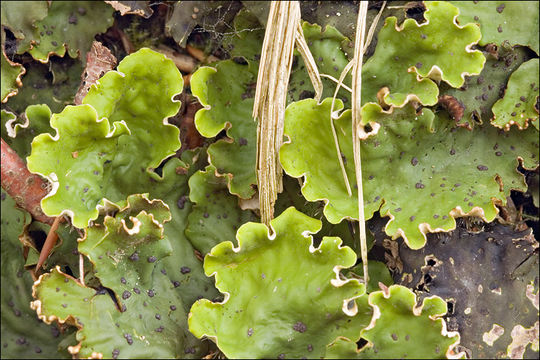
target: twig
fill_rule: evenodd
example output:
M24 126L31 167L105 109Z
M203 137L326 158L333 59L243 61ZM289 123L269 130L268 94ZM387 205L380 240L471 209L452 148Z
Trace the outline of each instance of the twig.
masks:
M206 56L203 51L190 45L187 45L186 48L187 52L194 58L203 63L211 63L219 60L220 59L213 55Z
M363 264L364 278L366 288L369 280L368 270L367 249L365 223L364 204L362 178L359 131L362 126L361 109L362 101L361 103L362 68L365 38L365 28L367 17L368 2L360 2L357 24L355 44L354 63L352 71L352 131L355 169L358 191L358 208L360 236L361 254Z
M30 173L24 162L12 148L1 138L1 181L2 187L15 201L19 207L29 212L35 220L48 224L52 224L54 219L44 214L40 204L41 199L47 195L47 191L48 185L40 176Z
M38 261L36 265L35 272L37 274L43 264L50 254L52 250L56 244L58 237L56 231L60 223L62 223L64 219L63 216L57 216L52 224L46 239L42 248L40 254Z
M183 74L189 74L195 69L197 65L197 61L191 56L184 54L179 53L171 48L162 44L161 44L155 49L162 53L171 59L175 64L179 70L183 72Z

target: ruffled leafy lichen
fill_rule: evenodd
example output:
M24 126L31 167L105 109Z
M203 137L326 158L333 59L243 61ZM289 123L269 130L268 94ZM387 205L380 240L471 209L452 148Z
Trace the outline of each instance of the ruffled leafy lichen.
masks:
M383 290L369 294L369 305L374 308L374 316L369 326L361 330L360 337L368 342L359 351L355 342L345 338L339 338L328 347L327 358L357 358L361 359L382 358L424 358L439 359L464 357L464 354L455 354L453 349L459 342L459 334L447 331L445 322L442 318L446 313L446 303L440 297L425 298L419 307L416 302L416 297L411 290L403 286L393 285L388 288L383 285Z
M253 102L256 80L256 69L249 65L238 64L231 60L227 60L218 63L213 67L202 67L195 72L191 79L191 90L205 108L198 111L195 117L195 123L198 131L205 137L211 138L217 136L222 130L226 130L227 138L219 140L209 146L208 150L209 162L216 167L218 174L227 177L229 189L231 193L245 199L251 198L255 192L253 187L256 183L256 174L255 163L257 144L257 125L252 116Z
M402 236L412 249L424 247L427 232L449 231L455 227L455 217L474 214L492 222L497 214L496 202L504 203L511 189L527 190L523 175L517 172L518 158L529 170L538 166L539 154L536 129L531 128L521 134L517 129L504 134L488 124L471 131L457 127L444 111L436 114L425 108L418 114L411 105L386 113L377 104L368 104L362 108L363 122L379 129L362 142L363 181L365 198L364 207L368 220L378 209L382 215L391 217L386 227L386 233L394 238ZM290 140L281 147L280 158L284 170L291 176L306 178L302 191L308 201L325 200L324 214L331 223L339 223L343 218L356 219L358 211L355 190L352 196L348 196L340 170L333 142L330 119L330 98L318 104L311 98L290 105L287 109L285 123L285 134ZM341 151L349 179L354 179L352 156L350 111L345 111L334 123L338 136ZM338 109L343 106L338 101Z
M528 46L538 54L540 53L539 42L537 31L539 24L539 1L534 1L451 1L459 10L460 14L457 19L460 24L473 23L478 25L483 36L479 42L480 45L495 44L499 46L506 42L512 46L519 45Z
M76 279L64 273L58 268L42 276L34 285L34 301L32 305L40 319L48 323L54 322L71 324L78 328L77 336L78 344L72 344L69 348L70 353L82 357L137 357L162 358L196 356L202 346L186 331L186 316L182 302L166 274L156 270L164 258L171 255L172 249L170 242L163 229L163 223L172 219L167 206L160 200L148 200L145 196L133 195L128 198L127 205L114 216L105 216L103 223L86 229L85 237L79 240L78 250L90 260L102 285L111 292L95 290L82 284Z
M62 112L51 117L51 125L57 132L54 136L47 134L38 135L32 142L32 152L27 160L30 171L46 176L53 183L53 191L42 202L45 213L52 216L68 213L77 227L86 227L89 220L97 219L98 211L97 206L104 206L105 200L114 202L123 200L126 195L137 192L137 184L133 181L142 175L149 176L152 169L158 167L163 159L172 155L180 148L179 129L167 123L167 118L176 114L181 104L171 98L182 91L183 81L180 73L172 61L164 56L149 49L142 49L122 60L117 71L111 71L101 78L97 86L92 86L82 105L66 107ZM56 153L55 160L49 156Z
M216 303L205 299L197 301L192 307L189 318L190 331L198 337L207 337L215 341L226 356L236 358L247 357L264 358L287 357L304 357L317 358L324 355L326 345L338 336L353 336L355 328L367 326L371 317L371 309L366 305L365 286L356 280L341 280L339 270L354 265L357 257L349 247L342 247L340 238L326 237L316 249L309 234L320 230L320 221L310 218L291 207L271 221L273 236L265 225L257 223L245 223L237 232L238 247L234 247L232 241L225 241L215 246L205 258L205 271L208 276L215 275L216 287L226 296L222 303ZM356 304L350 302L356 300Z
M189 180L190 189L189 198L194 204L193 208L188 218L188 225L185 231L186 235L194 246L203 254L209 253L212 248L224 239L234 238L236 232L241 225L249 221L255 221L256 218L251 211L241 209L238 204L238 199L228 191L226 178L215 176L216 168L210 164L204 171L200 170L191 176Z
M451 86L457 88L463 85L465 75L479 74L484 66L485 58L480 51L470 48L478 42L481 36L479 29L472 24L458 25L455 20L459 10L448 2L424 2L427 9L424 15L426 21L420 25L413 19L406 19L401 26L397 26L397 17L386 17L385 25L378 34L377 46L374 55L366 61L362 71L362 102L375 101L379 98L386 104L399 107L411 100L415 100L425 105L433 105L437 103L438 87L433 80L445 82Z
M59 345L70 333L61 334L57 327L50 327L36 318L35 313L28 305L32 299L31 288L33 282L29 273L24 270L24 264L23 249L18 238L23 231L24 227L30 223L31 217L27 212L17 208L13 199L2 189L1 194L1 208L2 212L1 233L2 244L1 249L1 278L2 282L1 303L2 308L1 317L2 351L2 358L41 358L46 354L54 354L59 358L68 358L69 356L65 348L61 350Z
M539 118L538 99L540 95L539 90L540 83L539 79L540 73L539 59L535 58L524 63L510 76L504 97L496 102L493 107L493 111L494 117L491 124L508 130L512 125L516 125L521 129L526 128L530 122L538 131L539 127Z

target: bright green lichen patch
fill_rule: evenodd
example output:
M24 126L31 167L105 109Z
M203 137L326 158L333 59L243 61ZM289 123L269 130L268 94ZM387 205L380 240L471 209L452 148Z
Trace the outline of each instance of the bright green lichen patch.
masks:
M29 304L32 299L31 295L32 279L29 273L24 270L24 263L23 250L18 238L23 231L23 227L31 221L30 215L26 212L16 208L15 201L1 189L1 208L2 212L1 231L1 279L2 283L1 302L1 310L2 358L68 358L67 352L59 352L59 343L66 335L60 335L57 328L51 329L35 317L35 312L30 309Z
M236 358L248 357L261 358L292 358L301 357L318 358L325 355L325 345L338 336L354 336L356 328L364 328L371 318L371 310L367 304L364 285L355 280L342 281L338 275L339 269L354 265L357 257L349 247L341 247L341 239L326 237L318 248L312 248L312 238L306 234L317 232L321 226L320 221L307 217L292 207L270 222L276 237L269 239L269 230L264 224L246 223L237 232L238 247L234 248L232 242L227 241L215 246L205 260L205 271L208 276L215 275L217 288L226 295L223 303L213 303L206 299L200 300L193 305L189 318L190 331L198 337L206 336L214 340L226 356ZM347 299L357 299L357 305L349 308Z
M180 148L179 129L168 123L167 119L177 113L181 104L172 98L182 92L183 86L183 79L174 62L163 55L147 48L143 48L123 59L118 66L118 71L110 71L101 78L96 86L92 86L82 103L92 105L96 110L100 118L107 117L111 122L125 121L130 131L132 136L121 139L119 143L121 151L128 155L137 154L129 159L118 156L112 164L120 172L125 183L130 183L141 171L141 164L144 164L144 169L158 167L163 159L174 154ZM121 171L117 168L126 168L129 170Z
M215 166L210 165L203 171L201 170L195 173L189 180L190 191L189 196L190 200L195 204L188 218L188 226L185 231L186 235L194 246L203 254L209 253L212 247L226 239L233 239L239 226L249 221L253 221L257 220L250 210L241 210L238 204L238 198L230 194L227 188L227 182L226 178L215 176Z
M196 357L201 355L198 341L191 336L186 328L186 317L181 300L167 276L156 270L165 257L170 255L172 250L170 242L163 232L163 222L171 219L168 207L158 200L150 201L140 194L128 197L128 205L113 217L105 216L103 225L97 225L86 229L86 237L79 242L79 251L90 259L103 286L113 291L114 300L104 291L97 291L83 285L78 281L56 269L42 276L34 286L34 296L37 300L32 305L42 319L48 322L56 321L69 323L78 326L77 339L80 343L71 347L71 352L81 357L89 357L93 354L101 354L105 357L138 357L155 358Z
M369 327L363 330L357 329L361 337L369 342L358 351L356 343L342 337L328 347L329 358L354 358L367 359L374 358L389 359L420 358L445 359L453 355L452 349L459 343L459 335L455 333L447 333L445 321L441 318L447 310L445 301L438 297L432 297L424 299L420 307L416 307L416 297L410 289L399 285L393 285L380 291L369 294L369 304L375 308L375 315Z
M182 90L182 77L173 62L160 54L148 49L142 49L123 60L118 67L119 71L111 71L100 79L98 86L93 86L84 100L85 105L66 107L63 112L52 116L51 126L58 131L54 138L48 134L42 134L35 138L32 144L32 153L28 158L28 169L48 177L56 187L52 193L41 202L44 212L53 217L65 212L73 216L73 224L78 227L86 227L89 220L97 219L98 211L96 207L105 198L111 202L122 201L127 195L141 190L135 179L152 176L151 169L157 167L163 159L173 154L180 146L179 129L167 123L167 119L178 111L180 104L171 98Z
M323 31L320 25L304 22L302 27L304 36L320 73L332 76L336 79L339 79L341 73L349 61L342 47L349 43L348 39L332 26L327 26ZM293 66L289 83L288 100L291 102L307 98L311 98L315 95L314 90L303 60L300 55L296 52L297 62ZM325 77L322 77L323 87L323 93L322 98L333 96L336 86L335 82ZM350 93L342 88L337 96L345 102L350 103ZM350 73L345 79L344 83L350 87L351 82Z
M363 84L362 98L364 102L377 101L377 93L384 87L389 88L383 99L386 104L400 107L410 100L415 99L425 105L434 105L437 101L438 87L431 79L444 81L453 87L463 86L465 75L479 74L483 67L485 59L481 52L469 49L481 38L480 30L472 24L461 27L455 23L454 19L458 14L458 9L446 2L425 2L427 9L423 16L428 20L420 25L414 19L406 19L401 27L397 27L397 20L394 16L386 18L385 25L378 34L378 42L374 55L365 63L362 73Z
M504 97L496 102L492 109L494 116L491 124L508 130L512 125L516 125L521 129L527 128L529 122L533 124L536 129L539 129L539 117L538 102L540 81L539 80L539 59L537 58L522 64L510 77Z
M353 195L349 198L341 172L332 135L330 116L331 99L325 99L319 106L314 99L306 99L292 104L287 107L285 117L284 134L291 139L280 148L280 161L287 174L294 177L306 177L301 192L308 201L324 200L326 204L324 211L326 218L332 223L337 223L347 217L353 219L357 216L357 192L353 189ZM354 172L350 113L347 112L334 122L337 130L340 148L349 180L354 183ZM378 209L378 204L366 207L366 218L370 218L372 213ZM334 110L340 110L344 107L341 101L337 100ZM308 136L306 131L310 132Z
M255 192L252 186L257 183L255 165L257 146L256 123L252 116L253 104L257 76L256 71L252 66L238 64L231 60L227 60L218 63L215 68L209 67L202 67L194 73L191 79L191 90L205 108L198 111L195 116L195 123L198 131L204 136L209 138L217 136L220 131L226 130L228 138L219 140L208 147L209 162L216 167L218 174L227 176L229 189L231 193L245 199L251 198Z
M538 34L539 18L539 1L479 1L475 2L467 1L452 1L451 3L458 7L460 14L457 19L460 24L474 23L478 24L482 33L482 37L478 44L485 45L489 43L493 43L499 46L506 42L510 45L522 45L530 47L539 55L539 38Z
M451 96L455 98L457 102L445 104L444 106L449 109L456 107L453 111L453 116L457 123L464 127L471 128L478 122L487 122L493 117L492 110L493 105L502 95L510 76L521 64L529 59L528 50L523 47L518 47L514 49L500 48L497 54L498 59L488 53L484 53L487 59L484 67L480 75L467 77L465 83L462 87L457 89L443 83L440 86L440 97ZM462 112L458 109L462 107Z
M498 213L493 201L504 202L511 189L526 191L523 175L517 172L518 157L523 158L525 168L537 167L539 157L537 133L535 129L528 129L522 133L516 130L505 133L488 124L471 131L456 126L443 111L436 116L428 108L417 114L412 106L396 109L390 114L384 113L377 104L367 104L362 111L364 122L378 123L381 127L376 134L363 141L361 146L364 192L364 209L368 220L379 207L381 215L392 217L386 227L386 233L394 238L402 236L411 248L418 249L425 244L425 234L434 231L447 231L455 228L455 217L467 214L484 217L488 221L492 221ZM291 105L287 108L285 122L285 133L291 141L283 145L280 152L280 159L284 169L290 176L306 178L302 191L308 201L323 200L327 203L323 212L330 222L337 223L344 218L355 219L357 215L356 190L349 198L340 170L330 126L330 99L326 99L320 106L313 100L307 99ZM351 137L351 112L346 110L340 118L334 121L349 180L355 184ZM497 175L501 179L503 190L497 181Z
M32 35L32 42L30 47L19 47L18 53L28 51L35 59L45 63L48 62L50 54L56 54L63 57L67 48L69 56L73 58L80 57L84 58L85 54L89 50L95 35L106 31L113 23L114 19L112 15L114 11L111 6L103 2L83 1L72 2L64 1L55 1L50 4L48 11L47 17L35 23L35 29Z
M103 198L106 191L103 179L110 176L111 169L108 165L112 160L118 147L118 137L124 134L128 134L129 130L123 122L114 123L111 127L107 119L98 120L96 111L89 105L67 106L62 113L53 115L51 119L51 125L57 132L54 138L48 133L37 136L32 143L32 154L27 158L27 162L29 170L47 177L53 182L55 188L41 203L44 212L50 216L58 216L63 213L71 214L73 225L81 228L86 227L89 220L97 218L98 214L97 206Z

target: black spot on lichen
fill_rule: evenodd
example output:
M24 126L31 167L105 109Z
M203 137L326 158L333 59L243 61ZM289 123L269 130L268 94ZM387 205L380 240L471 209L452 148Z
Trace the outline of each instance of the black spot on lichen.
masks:
M415 185L416 189L421 189L425 188L425 185L421 183L416 183Z
M187 196L184 195L180 197L177 202L177 207L182 210L183 208L184 210L185 203L187 199Z
M238 140L238 142L240 146L244 146L248 144L248 143L247 139L240 137Z
M190 268L186 266L182 266L180 270L180 271L182 274L186 274L191 272L191 269Z
M147 258L147 261L150 263L154 263L157 259L155 256L151 256Z
M250 337L252 336L254 331L253 332L253 328L249 328L247 331L247 336Z
M149 297L153 297L155 294L153 290L151 289L147 291L147 293Z
M123 292L122 297L124 300L128 299L131 295L131 293L130 292L126 290L126 291Z
M293 326L293 330L297 331L301 333L304 333L307 329L306 325L300 321L297 321Z
M68 19L68 23L71 24L75 24L73 25L77 24L78 20L76 15L72 13L69 17Z
M133 344L133 340L131 335L129 334L124 334L124 337L129 345L132 345Z
M484 165L478 165L477 168L479 171L487 171L488 169L488 167Z
M133 261L137 261L139 260L139 256L137 252L135 252L128 258Z
M418 163L418 159L415 157L414 156L411 160L411 164L414 166L416 166Z

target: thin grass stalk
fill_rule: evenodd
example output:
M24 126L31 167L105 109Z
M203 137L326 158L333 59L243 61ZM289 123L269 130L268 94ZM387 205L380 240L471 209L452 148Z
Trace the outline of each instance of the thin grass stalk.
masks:
M300 7L297 1L271 2L269 15L261 54L253 112L253 118L258 119L257 150L257 174L261 215L262 222L268 225L272 219L274 204L278 194L282 189L282 170L278 158L278 153L283 141L283 127L288 83L292 66L293 52L300 19Z
M369 279L367 255L367 246L365 224L364 204L362 180L361 159L359 131L362 125L361 110L362 100L361 102L362 71L362 67L365 38L365 27L367 19L367 14L368 2L363 0L360 4L357 22L354 58L354 62L352 70L352 130L355 172L358 190L358 211L360 238L361 255L363 264L364 280L367 288Z

